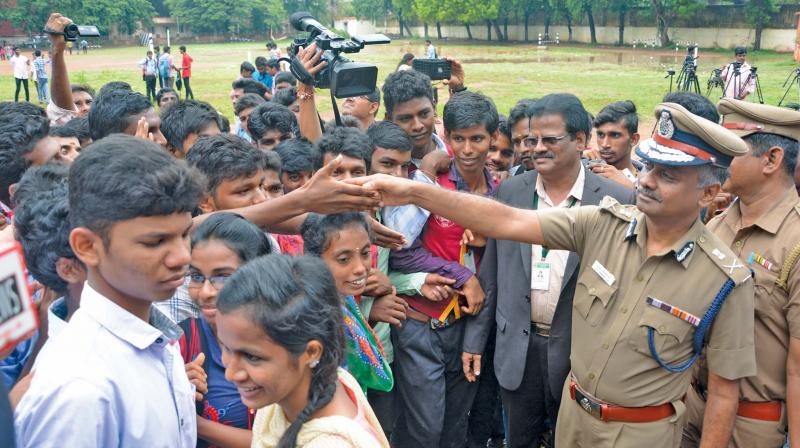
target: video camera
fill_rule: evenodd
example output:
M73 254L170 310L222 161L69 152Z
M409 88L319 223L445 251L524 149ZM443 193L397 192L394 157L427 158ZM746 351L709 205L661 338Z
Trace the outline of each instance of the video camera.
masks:
M306 12L296 12L290 18L290 22L295 29L311 33L307 38L295 39L290 48L291 56L296 56L298 50L314 43L323 51L321 60L327 61L327 66L315 76L313 80L314 86L321 88L330 88L334 97L341 98L369 95L373 93L376 85L378 70L375 65L350 61L341 53L357 53L367 45L380 44L387 44L391 42L389 38L382 34L373 34L362 36L354 36L349 40L342 37L329 30L321 24L310 14ZM295 77L302 80L305 76L299 72L293 61L291 69Z
M78 37L100 37L100 34L96 26L81 26L73 24L65 26L64 33L64 37L66 41L76 41Z

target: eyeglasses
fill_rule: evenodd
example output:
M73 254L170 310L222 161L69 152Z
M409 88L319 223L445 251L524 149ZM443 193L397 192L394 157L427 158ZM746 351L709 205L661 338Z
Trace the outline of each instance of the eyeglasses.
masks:
M206 277L201 274L195 272L193 273L187 273L186 277L188 280L188 287L193 289L202 288L207 280L210 282L211 286L218 290L222 289L227 281L230 277L230 275L221 275Z
M526 137L522 142L526 148L531 149L537 147L540 140L544 146L557 146L558 142L570 135L568 133L561 136L547 136L539 138L535 137Z

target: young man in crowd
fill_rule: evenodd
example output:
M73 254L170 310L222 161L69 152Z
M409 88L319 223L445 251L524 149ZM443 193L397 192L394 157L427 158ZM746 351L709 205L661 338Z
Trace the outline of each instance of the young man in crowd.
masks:
M70 162L79 156L82 149L79 130L73 126L63 125L65 126L51 127L49 132L49 136L54 138L59 146L59 156L63 159ZM69 122L75 121L74 119Z
M532 99L524 99L517 102L515 106L510 110L508 121L511 133L511 140L518 160L516 161L517 165L512 167L510 171L510 175L518 175L528 170L534 169L534 163L532 157L532 151L523 144L524 139L527 138L530 132L530 116L528 110L534 104L536 100Z
M267 87L263 84L253 79L245 78L241 78L232 82L232 90L233 88L231 99L234 104L242 96L249 93L255 94L266 99L268 91Z
M251 113L247 121L247 128L251 136L257 147L263 151L269 151L283 141L290 139L295 138L298 128L296 116L289 109L282 105L271 102L267 102L255 108Z
M717 106L722 118L722 125L743 138L749 147L747 155L734 159L730 167L730 176L724 188L739 198L727 210L708 223L708 228L725 243L754 274L755 292L755 317L756 375L741 379L739 396L730 397L738 405L733 423L731 447L783 446L787 427L791 446L800 446L800 281L800 269L792 255L800 246L800 200L794 186L798 149L800 113L788 109L725 98ZM686 395L687 424L684 430L683 447L696 447L706 440L705 427L712 409L706 402L709 380L703 372L695 371L693 386Z
M632 151L638 145L640 137L638 130L638 116L635 104L631 101L621 101L612 103L604 107L595 118L593 123L596 130L598 148L586 155L588 159L601 160L606 163L591 163L589 167L592 172L633 190L639 172L644 166L632 158Z
M453 288L460 290L458 294L435 301L421 295L404 296L409 305L405 325L393 329L392 339L395 353L396 386L401 408L392 438L397 447L455 447L465 445L467 437L467 419L477 385L475 381L480 374L480 361L483 350L482 342L468 335L473 332L470 328L483 305L484 294L474 271L479 259L473 249L482 246L481 238L468 237L466 230L436 214L431 214L410 249L394 252L391 256L391 268L405 273L424 272L435 273L454 280ZM433 177L442 189L465 191L484 196L494 196L495 185L486 166L486 158L490 148L497 136L498 114L491 100L477 93L464 92L453 95L445 106L443 120L447 139L455 155L449 172Z
M85 117L87 116L95 97L95 93L93 89L87 85L81 84L73 84L71 87L72 99L74 104L77 117Z
M482 324L478 337L488 339L496 321L499 328L493 360L505 411L508 417L508 441L511 446L537 446L541 443L552 444L551 430L555 428L562 388L570 368L571 313L580 261L575 253L562 250L550 250L544 246L489 239L478 275L486 293L487 308L478 319ZM585 147L587 136L584 129L589 125L587 112L577 97L567 94L546 95L529 106L526 113L530 118L530 130L522 143L531 154L534 168L503 183L498 190L497 199L515 207L538 210L598 205L606 195L626 204L633 202L633 193L620 186L589 171L581 164L581 154Z
M121 88L116 88L105 91L101 90L88 115L89 125L92 138L95 142L110 134L123 133L145 139L149 139L165 148L167 147L167 142L161 131L161 119L150 101L142 94Z
M507 117L500 116L498 128L499 130L498 136L495 142L492 146L487 156L487 167L493 175L494 180L499 183L507 178L515 160L515 152L511 137L511 130Z
M311 177L314 172L313 161L316 159L314 147L310 143L303 139L289 139L276 146L274 150L280 157L282 167L280 179L285 193L291 192L303 186Z
M273 96L271 101L285 106L290 109L291 112L295 114L299 123L300 117L300 107L295 86L283 89L278 89Z
M166 147L175 158L184 158L199 137L218 135L221 131L220 116L208 103L192 100L184 100L173 105L161 113L161 130L167 142Z
M158 67L161 79L163 80L163 87L169 88L173 88L175 79L175 69L173 56L170 53L170 46L165 46L162 53L158 58Z
M273 85L273 77L269 72L267 66L267 58L260 56L255 58L255 62L256 72L253 73L253 79L261 83L266 87L269 92L271 92Z
M332 174L335 179L342 180L366 176L369 170L370 160L371 142L364 132L354 128L344 127L336 127L323 134L322 138L315 143L315 171L326 165L341 155L341 164Z
M342 105L342 115L347 115L352 116L359 120L364 130L368 129L374 122L380 107L380 91L377 87L371 94L355 97L349 97L345 99Z
M738 46L734 50L735 61L722 67L721 76L722 80L725 82L724 87L723 97L731 99L743 100L752 93L756 91L756 76L751 72L752 68L746 61L747 52L746 47Z
M67 326L40 357L29 389L16 409L15 426L22 446L155 446L194 447L196 443L195 393L187 376L176 341L181 334L179 327L151 306L153 302L168 299L183 282L190 257L187 237L192 224L191 213L203 193L202 177L151 142L123 135L115 135L97 142L76 161L71 170L69 180L70 248L87 270L87 280L81 295L81 306Z
M37 94L40 104L44 103L46 104L50 102L49 83L48 85L49 76L47 72L47 66L50 62L50 60L43 57L41 51L37 49L34 53L35 58L33 62L32 71L35 72L37 84Z
M260 105L266 102L263 96L255 93L245 93L234 102L234 113L237 119L233 132L236 135L249 143L253 142L248 130L247 125L249 117L253 110Z
M756 374L756 358L753 340L753 283L750 270L698 220L700 210L711 203L728 175L726 170L733 158L747 154L747 145L731 131L694 115L680 105L662 102L655 110L659 142L651 138L637 146L637 155L646 160L646 169L640 174L636 207L622 205L608 198L600 206L534 211L510 207L500 202L411 181L388 177L373 177L354 182L380 194L385 204L414 203L487 237L546 246L551 250L572 250L587 262L581 265L572 310L571 376L563 385L555 446L626 446L679 447L683 425L683 401L691 382L692 363L705 351L709 382L703 433L704 446L727 446L735 414L740 380ZM568 138L557 135L533 135L538 140L550 137L548 144ZM702 315L704 324L691 324ZM498 331L506 331L499 320Z
M56 127L67 130L72 133L78 138L80 147L84 148L92 143L92 140L87 116L83 116L72 119L63 125Z
M14 48L13 52L14 54L10 59L11 64L15 81L15 102L19 101L20 88L24 86L25 102L29 101L29 73L30 61L28 57L21 54L20 48Z
M279 90L291 88L296 86L297 80L291 72L278 72L275 77L274 81L276 93Z

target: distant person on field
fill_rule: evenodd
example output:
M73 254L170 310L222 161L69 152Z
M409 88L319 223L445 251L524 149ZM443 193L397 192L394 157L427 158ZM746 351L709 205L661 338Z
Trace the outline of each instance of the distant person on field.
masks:
M746 48L741 46L735 48L735 60L724 67L722 71L721 76L725 83L723 98L729 98L743 100L755 91L756 87L756 78L754 73L751 72L752 68L746 61L747 52Z
M30 64L29 57L22 55L19 48L14 48L14 55L9 59L11 63L15 80L16 89L15 90L15 102L19 101L20 86L23 86L25 93L25 101L29 101L29 86L28 81L29 77L28 72Z
M89 46L87 41L85 40L81 40L80 43L80 49L82 50L83 54L88 54L88 48Z
M413 64L414 55L411 53L405 53L398 65L395 71L402 71L409 70L413 69L412 62Z
M437 53L435 48L430 40L426 40L425 42L426 54L427 59L437 59Z
M156 101L156 86L157 68L157 64L152 51L147 51L146 57L136 65L142 69L143 80L146 84L146 94L148 99L152 101Z
M35 50L34 54L35 58L33 64L33 71L34 75L37 80L37 94L40 104L45 103L49 103L50 99L48 80L47 66L50 62L50 60L44 58L40 50Z
M158 59L158 66L161 77L164 81L164 87L173 88L175 79L175 72L176 68L174 65L173 57L170 53L170 46L165 46L162 53Z
M180 46L179 49L182 56L182 65L180 69L180 73L182 77L185 91L185 98L189 98L194 99L194 96L190 86L191 69L191 65L194 59L188 54L185 46Z

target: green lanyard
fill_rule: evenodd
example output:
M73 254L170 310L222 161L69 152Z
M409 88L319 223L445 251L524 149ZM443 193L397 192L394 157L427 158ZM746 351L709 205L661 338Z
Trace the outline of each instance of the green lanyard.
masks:
M535 191L534 194L533 209L536 210L538 209L538 205L539 199L538 192ZM549 248L542 246L542 260L545 260L549 252ZM575 206L577 202L577 198L573 197L571 202L567 208L571 208Z

